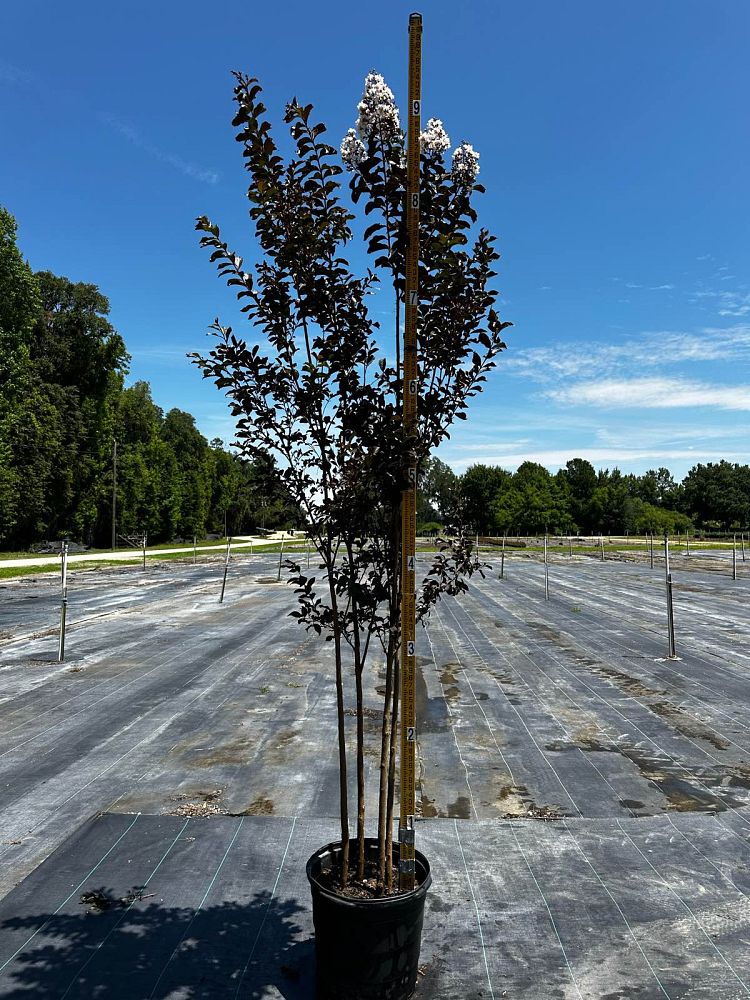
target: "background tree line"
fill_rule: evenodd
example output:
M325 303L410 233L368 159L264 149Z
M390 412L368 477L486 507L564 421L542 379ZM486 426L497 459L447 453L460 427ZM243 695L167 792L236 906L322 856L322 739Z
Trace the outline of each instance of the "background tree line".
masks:
M261 456L249 462L226 450L218 438L209 443L199 431L191 414L175 408L166 413L153 401L147 381L124 387L130 359L123 339L108 322L109 300L93 284L75 283L46 271L33 273L16 244L16 224L10 213L0 207L0 547L22 549L39 540L66 537L103 548L110 544L115 441L117 445L117 534L131 535L146 531L153 542L216 532L242 533L263 525L268 528L298 524L297 512L281 486L272 459Z
M722 531L746 530L750 522L750 466L722 462L695 465L679 484L667 469L650 470L640 476L622 473L617 469L596 471L589 461L576 457L554 474L535 462L525 462L513 473L494 466L476 464L459 477L440 459L432 459L422 472L419 519L422 530L437 530L439 526L452 527L460 525L485 535L559 533L606 534L683 532L687 530Z

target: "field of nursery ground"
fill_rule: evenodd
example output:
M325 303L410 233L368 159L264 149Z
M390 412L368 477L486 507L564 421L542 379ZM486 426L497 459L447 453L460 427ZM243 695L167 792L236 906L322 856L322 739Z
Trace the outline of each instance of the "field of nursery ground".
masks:
M419 816L417 844L432 864L417 997L443 1000L499 998L726 1000L750 995L750 564L739 561L733 581L731 551L672 554L677 658L668 660L664 564L644 550L572 553L562 545L551 548L548 600L540 552L510 551L467 594L441 604L418 642ZM312 1000L314 962L306 858L336 836L337 789L334 684L330 646L298 630L287 614L295 606L292 589L276 581L278 556L242 553L230 565L224 604L218 601L224 562L219 555L196 565L171 561L69 572L66 658L57 664L58 572L0 580L0 997L243 997ZM380 744L374 710L382 680L377 662L367 683L367 764L374 773Z

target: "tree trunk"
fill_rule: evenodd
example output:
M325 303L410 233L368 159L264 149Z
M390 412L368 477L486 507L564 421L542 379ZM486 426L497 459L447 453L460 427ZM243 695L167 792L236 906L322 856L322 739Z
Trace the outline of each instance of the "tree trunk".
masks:
M331 539L329 535L326 557L333 623L336 682L340 801L340 817L342 850L341 873L341 890L346 888L349 876L349 829L347 771L342 656L342 641L338 615L337 597L333 581L333 563Z
M365 784L364 761L364 729L362 675L364 665L360 639L360 626L357 602L353 592L354 587L350 586L350 601L353 626L353 643L355 674L356 704L356 757L357 779L357 833L358 855L357 878L362 881L365 871ZM350 567L350 582L354 582L353 569L353 548L351 539L347 539L346 546Z
M395 641L393 631L390 629L386 657L386 674L381 736L381 749L379 771L378 851L377 893L381 895L385 886L387 848L386 840L391 747L392 741L391 710Z
M400 633L395 644L394 657L394 670L392 700L391 729L391 736L386 827L386 857L388 861L386 872L387 879L386 883L388 890L392 890L392 842L395 789L395 779L396 747L398 727L400 669Z

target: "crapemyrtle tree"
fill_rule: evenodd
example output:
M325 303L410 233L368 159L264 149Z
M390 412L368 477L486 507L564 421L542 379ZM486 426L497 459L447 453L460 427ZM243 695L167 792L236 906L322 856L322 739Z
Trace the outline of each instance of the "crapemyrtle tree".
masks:
M286 489L302 511L319 558L315 573L288 564L299 602L292 616L334 645L342 851L341 888L351 879L345 693L353 685L356 702L356 844L353 875L361 884L364 874L365 788L363 674L377 647L385 659L378 797L378 895L392 890L391 854L399 680L401 499L407 454L421 467L457 419L462 419L503 347L504 324L494 310L495 240L486 229L477 229L473 197L484 189L477 183L478 154L465 142L446 160L451 145L440 120L430 119L421 139L419 339L420 397L417 439L405 440L402 425L400 333L405 280L405 141L393 95L380 75L368 74L355 127L344 137L340 152L325 139L326 127L314 118L312 105L290 101L283 115L295 145L288 160L278 150L257 79L235 72L235 126L249 178L250 217L258 250L253 269L222 238L219 227L205 216L196 220L202 244L237 297L262 348L216 320L214 348L194 361L227 394L237 425L237 445L250 459L262 451L275 456ZM466 590L466 577L481 568L464 539L443 543L426 570L418 597L418 618L424 622L436 600ZM384 295L392 297L393 325L387 330L377 321ZM345 255L350 245L366 263L358 274ZM362 232L364 246L358 250L354 232ZM378 310L368 308L377 293ZM344 171L350 174L347 194Z

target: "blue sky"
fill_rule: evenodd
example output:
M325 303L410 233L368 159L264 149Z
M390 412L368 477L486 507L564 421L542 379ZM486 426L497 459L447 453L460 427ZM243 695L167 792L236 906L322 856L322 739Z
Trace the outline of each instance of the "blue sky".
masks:
M440 3L424 3L424 116L441 117L454 144L468 139L481 154L480 220L500 237L502 316L513 321L507 350L468 419L439 454L458 471L477 461L513 468L527 458L554 469L574 455L634 473L664 464L680 477L698 461L750 461L750 200L748 196L750 59L750 5L742 0L638 0L616 5L598 0ZM234 318L234 302L197 246L194 217L208 213L240 252L252 255L241 160L230 125L233 67L258 75L277 121L291 95L314 103L336 144L355 118L364 75L373 68L383 73L404 106L408 4L302 3L211 5L196 1L113 4L37 2L4 6L0 18L0 202L18 217L21 247L33 266L95 283L110 297L113 321L133 354L131 379L148 378L159 406L189 409L206 435L232 440L232 425L222 398L185 359L186 352L209 347L204 331L215 316Z

